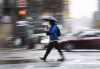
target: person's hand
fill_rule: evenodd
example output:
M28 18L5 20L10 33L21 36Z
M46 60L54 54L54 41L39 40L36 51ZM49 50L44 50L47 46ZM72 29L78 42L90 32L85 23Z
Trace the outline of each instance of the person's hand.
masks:
M46 35L50 35L50 32L48 31L46 31Z

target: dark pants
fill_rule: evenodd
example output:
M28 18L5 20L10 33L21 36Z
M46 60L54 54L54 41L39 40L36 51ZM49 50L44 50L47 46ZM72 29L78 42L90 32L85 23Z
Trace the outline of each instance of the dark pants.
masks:
M46 59L49 54L51 51L54 46L58 51L63 59L64 57L62 51L60 49L57 41L52 41L54 42L50 42L48 46L45 54L43 58Z
M21 46L22 48L25 44L26 46L26 36L22 35L20 37L22 41Z

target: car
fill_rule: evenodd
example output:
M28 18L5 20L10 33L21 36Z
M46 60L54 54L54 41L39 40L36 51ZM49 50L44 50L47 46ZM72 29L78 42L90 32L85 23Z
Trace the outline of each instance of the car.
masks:
M59 44L61 45L59 45L61 49L63 49L67 51L70 51L74 49L100 49L100 31L98 30L89 30L85 31L80 31L76 33L71 34L73 33L69 34L71 35L65 35L60 37Z
M63 35L59 37L59 42L58 40L59 44L59 47L64 50L69 51L73 50L74 49L100 49L100 30L83 30L79 31L75 33L70 33ZM41 40L41 44L44 44L46 46L49 42L49 37L47 36L43 37Z
M89 30L81 30L77 32L72 33L74 32L70 33L64 34L60 36L60 40L62 37L62 39L66 37L68 38L69 36L69 38L73 36L78 35L83 32L84 34L85 31L89 32L87 31L99 31L96 29L87 29ZM44 34L45 35L41 37L40 43L46 45L49 43L49 36L47 36ZM62 33L62 32L61 31L61 33ZM41 35L41 34L40 33L40 35Z

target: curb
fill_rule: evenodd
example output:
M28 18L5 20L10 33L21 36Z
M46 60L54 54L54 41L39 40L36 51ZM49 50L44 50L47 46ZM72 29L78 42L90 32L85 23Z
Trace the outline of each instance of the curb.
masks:
M9 50L13 49L15 48L0 48L0 51Z
M33 49L21 48L0 48L0 51L14 51L27 50L32 51L43 50L47 50L45 49Z
M4 59L6 60L2 59L4 60L0 60L0 64L14 64L27 63L31 63L35 62L34 63L39 61L36 59L20 59L14 60L10 60Z
M0 60L0 64L15 64L28 63L35 63L40 62L44 62L43 60L35 59L16 59L18 60L14 59L16 60ZM52 63L57 62L63 62L61 61L57 61L57 59L49 59L46 61L45 62L52 62L50 63L54 62Z

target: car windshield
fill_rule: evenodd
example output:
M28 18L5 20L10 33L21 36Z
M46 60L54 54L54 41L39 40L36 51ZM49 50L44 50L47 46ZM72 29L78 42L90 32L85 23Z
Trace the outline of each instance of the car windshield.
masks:
M77 31L79 32L70 33L64 36L71 37L82 37L87 35L91 35L89 36L93 35L98 32L100 33L100 31L98 31L92 30L94 31L90 30L86 30L88 31Z
M84 32L82 31L72 34L72 36L78 36Z

